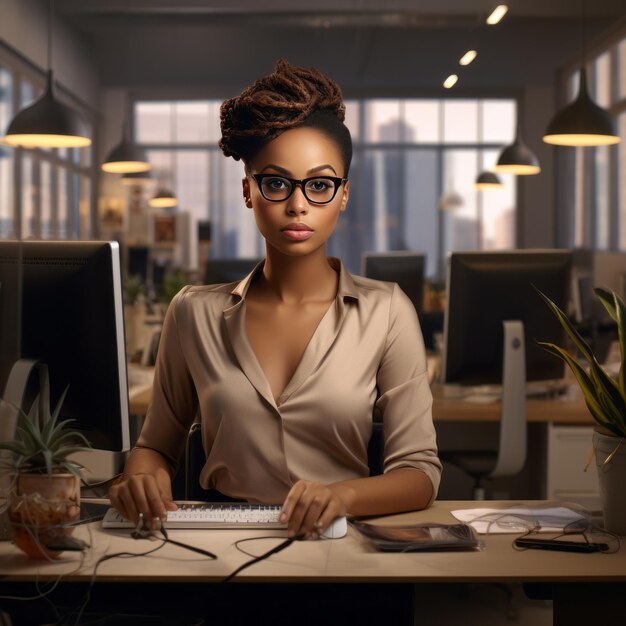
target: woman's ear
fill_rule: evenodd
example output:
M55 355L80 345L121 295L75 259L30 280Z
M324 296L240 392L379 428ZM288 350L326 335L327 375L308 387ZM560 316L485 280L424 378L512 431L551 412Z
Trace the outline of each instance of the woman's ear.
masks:
M344 183L343 188L341 203L340 207L340 211L345 211L349 196L349 190L350 182L349 180Z
M248 177L247 176L242 179L243 196L246 207L252 208L252 205L250 193L250 186Z

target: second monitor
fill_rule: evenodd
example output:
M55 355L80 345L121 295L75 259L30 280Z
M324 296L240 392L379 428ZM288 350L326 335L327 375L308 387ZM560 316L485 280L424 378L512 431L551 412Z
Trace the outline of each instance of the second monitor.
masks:
M383 281L396 282L412 302L418 314L422 312L423 305L425 254L403 251L390 252L379 253L365 252L361 258L361 272L363 276Z

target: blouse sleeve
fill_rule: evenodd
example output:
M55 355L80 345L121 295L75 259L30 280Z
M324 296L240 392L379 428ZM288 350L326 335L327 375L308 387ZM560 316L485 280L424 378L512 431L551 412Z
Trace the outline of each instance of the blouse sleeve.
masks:
M188 431L195 418L198 404L197 395L180 340L179 329L184 301L188 286L173 298L165 316L157 356L154 381L150 405L136 447L150 448L162 454L175 472L186 441Z
M442 466L437 454L436 437L432 417L432 395L430 390L424 344L415 309L411 301L398 286L394 285L390 303L388 334L377 376L377 383L379 395L376 406L382 412L385 446L384 472L403 467L409 467L424 472L432 482L433 492L430 503L435 499L440 481Z

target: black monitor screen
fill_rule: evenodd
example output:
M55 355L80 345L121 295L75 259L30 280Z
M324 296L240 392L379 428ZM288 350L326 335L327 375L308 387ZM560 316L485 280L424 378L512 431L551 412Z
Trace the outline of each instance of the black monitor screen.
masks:
M425 254L408 252L389 252L385 253L365 253L362 257L362 274L369 278L397 283L406 294L412 302L419 315L423 308L424 275L425 259Z
M447 304L444 329L444 382L467 384L500 384L502 379L503 335L502 321L519 320L524 323L527 381L560 379L564 374L563 362L536 345L536 341L548 341L563 346L564 330L533 287L533 285L549 297L564 311L567 306L570 283L571 253L567 251L520 251L507 252L476 252L452 253L448 260Z
M55 406L65 388L70 386L60 414L62 419L75 419L74 426L82 431L94 448L117 451L127 449L129 445L129 414L119 251L119 244L106 242L0 241L0 334L19 337L14 353L2 359L2 382L3 386L16 356L22 359L37 359L49 366L51 407ZM19 280L20 246L22 283L21 315L16 315L15 302L19 300Z
M204 284L214 284L229 283L241 280L251 272L261 259L243 258L245 259L208 259L204 279Z

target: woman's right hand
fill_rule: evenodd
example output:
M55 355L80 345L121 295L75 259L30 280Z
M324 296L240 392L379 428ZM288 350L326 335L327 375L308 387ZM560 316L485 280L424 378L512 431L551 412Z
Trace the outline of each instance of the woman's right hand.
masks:
M167 516L167 511L173 511L177 509L177 505L172 501L171 476L165 468L157 467L148 472L142 471L134 471L127 466L124 475L109 488L109 496L112 506L116 509L127 519L137 524L140 514L147 520L151 521L157 518L163 521Z

